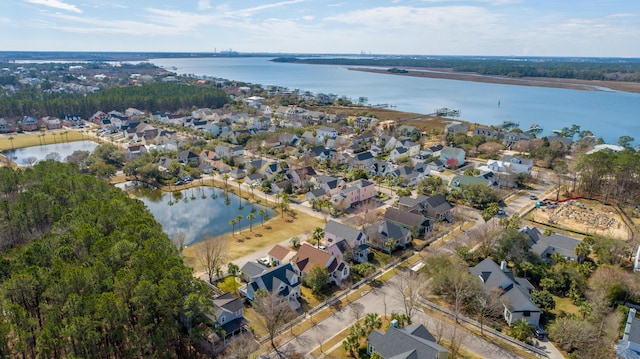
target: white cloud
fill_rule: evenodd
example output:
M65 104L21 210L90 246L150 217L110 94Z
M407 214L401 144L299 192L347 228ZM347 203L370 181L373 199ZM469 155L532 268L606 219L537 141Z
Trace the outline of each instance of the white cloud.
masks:
M208 10L212 8L212 7L209 0L199 0L198 3L198 10L204 11L202 10Z
M249 16L255 13L260 11L278 7L295 4L300 3L307 0L289 0L287 1L283 1L275 3L257 6L240 10L234 11L234 14L240 16ZM228 15L233 15L232 13Z
M22 0L29 3L30 3L42 5L54 8L73 12L77 13L81 13L83 12L79 8L74 5L62 2L61 0Z
M314 20L315 17L310 15L306 15L308 16L303 16L302 19L305 20L309 21Z

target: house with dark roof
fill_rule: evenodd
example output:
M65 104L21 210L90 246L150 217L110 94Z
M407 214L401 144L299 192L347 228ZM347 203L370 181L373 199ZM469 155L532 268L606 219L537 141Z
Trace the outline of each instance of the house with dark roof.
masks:
M452 222L452 216L451 212L454 207L446 200L445 196L441 194L437 194L426 199L426 213L428 217L434 218L438 220L444 220Z
M623 337L618 343L616 350L616 357L620 359L640 359L640 319L636 317L637 312L635 308L630 308L626 322Z
M500 266L489 257L484 260L474 267L469 268L469 272L481 281L485 292L499 291L500 296L500 300L504 308L503 313L504 320L510 325L514 322L520 319L524 319L531 324L537 326L542 312L533 302L531 298L531 291L534 287L524 278L515 277L512 272L508 271L506 262L504 260Z
M369 246L367 243L367 236L360 230L332 220L329 220L324 229L327 251L345 263L350 259L360 263L367 262L369 253Z
M389 253L398 247L404 248L411 244L412 235L410 230L404 227L402 227L391 221L387 220L381 220L363 228L364 232L367 236L368 243L375 248L383 251ZM393 248L389 248L386 243L390 240L394 240L395 244Z
M543 234L537 227L525 227L520 230L520 232L527 235L531 242L531 251L545 260L548 261L553 253L558 253L569 260L578 260L578 257L575 252L575 248L582 240L554 233L553 233L548 236Z
M284 299L288 300L290 305L296 310L301 306L298 300L300 296L300 280L291 263L277 266L251 278L251 280L245 287L239 290L244 293L248 299L253 300L257 291L262 289L270 293L276 293Z
M316 184L317 188L322 189L328 194L336 194L345 187L345 181L341 178L332 176L322 175L317 177L316 178Z
M467 134L468 130L468 126L465 124L458 122L454 121L450 121L445 127L445 130L446 134L449 134L453 135L459 133Z
M392 222L410 231L415 239L416 238L423 235L427 232L431 230L430 222L426 217L420 214L405 211L390 207L385 211L384 219Z
M347 263L337 258L330 253L317 248L307 243L303 243L291 261L296 272L300 277L303 282L314 266L318 265L327 269L328 278L328 282L340 285L344 279L348 277L350 273L350 269Z
M352 168L363 169L370 169L372 165L374 160L374 156L373 155L370 151L365 151L354 156L351 161L351 166Z
M241 277L245 282L250 282L253 277L258 276L269 269L269 268L259 263L250 261L244 264L241 268Z
M196 154L190 151L186 150L179 152L176 156L176 160L180 163L184 165L191 164L195 164L195 165L199 164L200 157Z
M429 197L424 195L419 194L415 197L405 196L400 197L397 204L398 209L409 212L417 213L421 213L426 210L426 202Z
M215 323L215 329L217 329L208 339L214 348L214 352L219 352L227 346L235 337L244 333L249 332L248 321L244 316L244 304L242 299L234 297L231 293L227 292L214 298L213 305L214 303L213 311L215 314L215 318L211 318Z
M302 186L305 182L309 182L315 180L315 176L317 176L316 172L312 166L307 166L292 170L290 173L292 183L298 186Z
M385 333L376 329L371 332L367 338L367 352L370 356L377 352L383 359L447 359L449 354L447 349L436 343L436 340L424 325L419 324L415 325L411 325L401 328L391 324Z
M476 127L473 131L473 135L476 136L476 135L483 136L487 138L498 138L499 134L499 131L495 129L486 127Z

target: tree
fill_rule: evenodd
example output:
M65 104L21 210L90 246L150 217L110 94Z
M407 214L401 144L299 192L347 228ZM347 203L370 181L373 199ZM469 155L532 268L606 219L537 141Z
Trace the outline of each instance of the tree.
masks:
M241 221L244 217L240 214L236 216L237 223L239 228L239 235L241 232Z
M225 192L228 192L228 180L230 177L230 175L226 173L223 175L223 179L225 187Z
M394 251L397 245L397 244L396 240L392 238L389 238L386 242L385 240L384 247L391 256L393 249Z
M500 207L498 203L496 202L492 202L483 210L482 215L483 220L486 222L499 213Z
M578 261L581 263L590 255L591 251L591 246L584 241L579 242L574 249L575 254L578 256Z
M288 300L284 300L278 293L259 290L254 298L253 305L257 315L258 323L268 334L272 347L277 351L277 347L274 340L280 329L295 317L295 313Z
M306 278L305 283L312 291L315 295L319 295L325 292L329 286L329 277L327 268L319 264L315 264L311 269Z
M555 301L552 296L550 292L546 290L535 290L531 292L531 297L534 304L545 311L549 311L555 309Z
M252 222L254 218L255 220L255 214L251 213L250 213L245 217L249 220L250 224L250 231L252 231Z
M364 335L365 337L369 335L374 329L379 329L382 325L382 321L380 315L376 313L367 313L364 319Z
M261 220L261 225L264 225L264 221L266 216L266 211L264 209L260 209L259 211L258 209L258 215L260 216Z
M236 278L240 273L240 267L232 262L231 262L227 264L228 271L227 269L228 274L232 276L233 277L234 285L234 292L238 293L237 292L237 283Z
M488 291L480 290L478 291L475 300L476 305L475 309L479 319L480 327L481 331L481 335L484 335L483 325L487 317L488 318L497 317L503 312L504 308L500 298L501 294L502 294L500 288L496 288Z
M313 231L312 239L316 242L317 248L319 248L322 240L324 238L325 232L324 234L324 229L321 227L315 227Z
M457 168L459 165L459 161L455 158L451 157L453 158L448 158L446 161L446 166L451 169L457 169Z
M200 262L204 267L209 279L209 283L213 284L215 279L216 270L224 260L226 257L226 243L224 240L209 238L206 239L199 257Z
M632 137L627 135L623 135L618 138L617 143L622 147L630 147L630 143L635 141L636 140Z
M354 317L354 319L357 323L360 319L360 318L364 311L364 305L358 302L354 302L349 305L349 308Z
M15 150L14 145L14 139L16 139L12 136L10 136L9 138L8 136L8 140L11 142L11 146L12 150Z
M232 226L232 234L234 237L235 233L235 225L237 224L237 220L234 218L235 219L231 219L228 223Z
M252 353L258 349L258 344L251 333L243 333L233 338L230 343L225 349L222 355L223 358L228 359L246 359L250 357Z
M408 272L410 273L400 273L397 277L397 284L395 285L397 292L401 297L404 309L404 314L411 319L415 311L418 307L421 296L421 293L425 286L426 281L422 274Z
M291 246L295 249L297 249L300 245L300 241L299 237L295 236L294 236L290 238L290 240Z
M512 323L512 326L510 330L510 335L516 339L523 342L527 342L535 333L535 326L526 321L523 317L522 319L519 319Z

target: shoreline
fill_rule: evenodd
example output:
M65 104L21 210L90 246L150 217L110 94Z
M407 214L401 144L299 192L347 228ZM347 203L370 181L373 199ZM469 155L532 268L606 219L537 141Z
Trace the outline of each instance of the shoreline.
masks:
M390 72L386 69L367 67L347 67L348 70L374 73L381 74L405 76L452 80L477 82L510 85L538 87L557 88L587 91L612 91L636 93L640 93L640 83L616 81L587 80L573 79L545 78L526 77L518 78L513 78L498 76L483 75L475 73L462 73L454 72L450 69L436 69L431 71L422 69L418 70L414 68L403 68L407 73Z

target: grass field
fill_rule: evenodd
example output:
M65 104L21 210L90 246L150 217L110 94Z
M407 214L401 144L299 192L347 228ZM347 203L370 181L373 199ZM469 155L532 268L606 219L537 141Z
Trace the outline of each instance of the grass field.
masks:
M96 140L84 132L77 130L54 130L56 131L34 132L15 134L6 134L0 135L0 151L9 150L13 148L21 148L49 144L78 141L86 139Z

